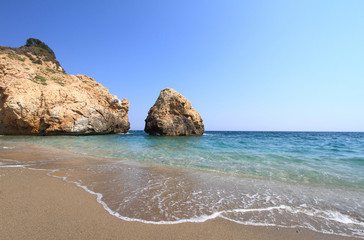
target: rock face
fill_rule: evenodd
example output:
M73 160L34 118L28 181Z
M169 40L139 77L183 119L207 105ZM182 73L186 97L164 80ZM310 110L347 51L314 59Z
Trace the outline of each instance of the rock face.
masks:
M128 132L130 125L128 119L129 102L124 98L121 102L116 96L110 94L107 89L93 79L83 75L66 75L61 66L40 56L34 56L30 51L23 55L16 49L0 47L0 134L15 134L54 135L63 134L78 135L120 133Z
M146 123L144 131L152 135L179 136L189 135L193 134L202 135L204 132L204 127L202 119L200 115L191 105L190 101L173 89L167 88L161 91L159 96L155 104L151 108L148 113L148 117L145 119Z

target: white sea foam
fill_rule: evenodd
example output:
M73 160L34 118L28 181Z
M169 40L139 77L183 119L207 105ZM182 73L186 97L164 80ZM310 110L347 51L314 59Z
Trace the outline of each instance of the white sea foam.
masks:
M362 222L358 220L356 220L349 216L341 213L337 211L327 210L321 210L313 208L312 209L300 208L294 208L290 206L285 206L285 210L294 214L302 213L308 216L322 218L328 220L339 222L345 224L352 224L359 225L364 227L364 222ZM301 205L302 207L303 205L307 207L306 203Z
M19 168L17 167L25 168L26 166L30 166L28 165L0 165L1 168Z
M326 218L331 220L346 224L352 224L359 225L363 226L363 230L364 228L364 222L359 221L347 215L343 214L339 212L333 211L329 210L331 211L326 211L323 213L327 214Z
M283 210L288 211L296 214L299 210L286 205L274 206L262 208L240 209L236 209L221 211L216 211L211 214L207 215L203 215L190 218L176 220L174 221L152 221L129 217L120 215L119 213L110 209L108 205L102 200L103 196L101 193L94 192L87 187L77 182L67 180L67 177L60 177L52 175L51 174L58 170L55 170L48 173L49 176L61 179L68 183L72 183L81 188L89 193L97 196L97 202L101 204L106 211L111 215L125 221L131 221L144 223L149 224L168 224L191 223L200 223L205 222L209 220L214 219L219 217L230 221L244 225L265 226L274 226L288 228L306 228L316 232L321 232L323 233L349 237L352 236L344 233L336 233L322 229L318 230L308 223L301 225L284 225L273 223L246 221L241 221L237 220L224 216L224 214L233 213L266 212L264 211ZM331 215L334 216L340 216L336 219L350 219L350 221L340 221L343 223L349 224L353 223L362 225L362 222L354 221L349 217L345 215L336 212L332 212ZM364 239L362 236L356 235L358 237ZM306 214L305 210L300 212Z
M0 162L0 168L4 168L17 167L22 167L24 166L19 164L18 165L19 161L11 159L6 159L0 158L0 161L3 161L3 162ZM9 164L5 163L4 164L4 160L6 162L15 163L13 164Z
M16 147L3 146L1 147L4 149L14 149Z
M0 161L5 161L18 163L20 162L18 160L8 159L0 158Z
M103 195L90 189L86 186L77 181L71 181L66 177L61 177L54 175L58 170L54 170L33 168L31 165L21 165L17 160L4 159L0 159L4 161L10 161L14 163L10 165L2 165L1 167L19 167L26 168L31 170L46 171L48 176L58 178L68 183L72 183L89 193L97 196L97 200L109 214L125 221L131 221L152 224L176 224L189 222L194 223L204 222L219 217L239 224L261 226L276 226L288 228L293 228L297 227L309 229L313 231L344 236L354 236L345 233L341 233L330 231L330 228L324 229L316 228L311 224L309 222L298 225L285 225L274 222L263 221L242 220L232 217L236 213L240 214L251 213L267 212L267 215L277 211L284 214L286 212L294 215L301 214L315 218L320 218L330 222L334 221L342 224L362 226L364 227L364 223L340 212L331 210L330 211L311 208L306 204L302 204L295 207L282 204L275 206L270 206L258 208L249 208L249 204L244 208L240 208L221 211L216 211L209 214L203 214L189 218L173 220L155 221L123 216L118 212L111 209L103 199ZM258 193L252 194L248 193L244 195L253 202L260 200ZM272 198L276 198L279 199L279 196L267 195L263 199L267 202L273 204ZM167 177L165 181L160 183L165 186L164 190L169 187L165 184L169 181ZM356 231L356 237L364 238L361 232ZM160 197L163 193L161 192L155 196L161 204ZM203 193L200 191L190 193L195 196ZM218 193L219 197L225 193L223 191ZM216 202L218 204L223 202L222 198ZM144 191L148 191L148 187L146 187ZM159 205L160 209L162 209L163 205ZM167 195L167 198L172 196Z

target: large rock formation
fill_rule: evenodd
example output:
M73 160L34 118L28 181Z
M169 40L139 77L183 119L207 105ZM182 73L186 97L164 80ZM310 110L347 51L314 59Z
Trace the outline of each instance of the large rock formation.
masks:
M92 134L123 133L128 132L130 125L128 119L129 102L125 99L121 101L115 96L110 94L107 89L93 79L83 75L66 75L63 69L55 58L54 53L47 56L43 49L33 45L16 48L0 47L0 134L24 134L47 135L64 134L79 135Z
M173 89L167 88L161 91L159 96L156 102L150 110L149 110L144 131L152 135L161 135L172 136L189 135L193 134L202 135L204 132L204 127L202 119L200 115L191 105L190 101Z

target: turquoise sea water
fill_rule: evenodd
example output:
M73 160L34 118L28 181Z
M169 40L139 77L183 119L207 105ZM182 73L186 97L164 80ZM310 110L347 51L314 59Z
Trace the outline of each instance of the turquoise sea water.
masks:
M156 223L174 223L188 221L203 221L211 218L220 217L243 224L284 226L309 228L315 231L351 236L364 237L364 133L275 132L207 132L202 136L174 137L160 137L150 136L141 131L131 131L130 134L124 134L93 136L1 136L0 141L4 146L8 143L29 143L71 151L75 153L87 156L107 157L116 160L111 163L102 162L82 169L88 173L82 178L68 173L72 180L103 196L102 202L107 206L109 212L124 219ZM71 173L76 170L68 167Z

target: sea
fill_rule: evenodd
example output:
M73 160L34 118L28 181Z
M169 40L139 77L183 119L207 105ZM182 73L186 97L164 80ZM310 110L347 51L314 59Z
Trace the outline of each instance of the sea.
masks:
M203 222L210 219L221 218L243 225L268 226L309 229L318 232L360 238L364 238L364 133L346 132L262 132L208 131L201 136L183 136L179 137L157 136L150 136L142 131L130 131L130 133L92 136L0 136L0 167L19 167L47 171L48 175L72 183L97 196L97 200L110 214L127 221L136 221L153 224L174 224L186 222Z

